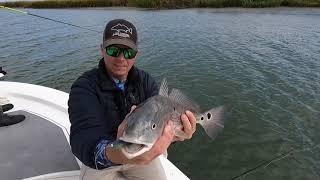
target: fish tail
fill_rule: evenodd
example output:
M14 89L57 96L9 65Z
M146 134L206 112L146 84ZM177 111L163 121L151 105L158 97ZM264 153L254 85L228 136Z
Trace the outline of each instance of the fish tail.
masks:
M213 139L223 130L224 126L224 117L223 119L224 109L226 109L222 106L218 106L220 107L213 108L203 113L196 116L197 122L198 123L203 127L207 135L212 139Z

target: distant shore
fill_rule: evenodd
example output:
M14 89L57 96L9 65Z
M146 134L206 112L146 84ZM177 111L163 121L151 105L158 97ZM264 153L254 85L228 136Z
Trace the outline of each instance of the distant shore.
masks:
M131 7L144 8L167 9L192 8L217 8L232 7L255 8L278 7L320 7L320 0L45 0L43 1L28 1L6 2L0 2L1 6L11 7L34 8L67 8L102 7Z

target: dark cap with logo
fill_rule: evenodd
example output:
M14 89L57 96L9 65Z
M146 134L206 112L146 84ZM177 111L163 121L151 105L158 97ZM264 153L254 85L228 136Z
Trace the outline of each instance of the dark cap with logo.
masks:
M104 48L110 45L115 44L119 44L127 46L135 50L137 50L137 32L135 26L131 23L130 22L123 19L115 19L108 22L105 28L103 38L103 46Z

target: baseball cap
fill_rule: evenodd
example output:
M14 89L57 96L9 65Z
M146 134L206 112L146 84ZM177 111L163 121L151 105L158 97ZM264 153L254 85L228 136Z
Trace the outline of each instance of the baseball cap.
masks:
M136 29L134 25L128 21L123 19L115 19L108 22L105 28L103 36L103 46L104 48L110 45L115 44L119 44L127 46L135 50L137 50L137 33Z

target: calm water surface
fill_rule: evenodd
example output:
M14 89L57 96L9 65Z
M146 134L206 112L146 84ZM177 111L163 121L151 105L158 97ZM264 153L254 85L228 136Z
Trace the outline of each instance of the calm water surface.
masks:
M320 9L198 9L153 11L149 10L127 9L27 9L32 13L83 26L102 32L106 23L113 18L125 18L131 21L137 26L141 53L137 61L137 66L151 73L159 83L166 76L170 87L179 88L198 103L203 110L223 104L228 107L227 117L228 121L222 134L214 141L209 141L200 127L191 140L174 144L169 148L169 158L187 175L192 179L213 179L226 180L231 179L250 169L257 168L249 173L236 179L256 180L285 179L295 180L320 179L320 26ZM68 92L73 81L83 72L96 66L100 57L99 50L102 34L88 31L41 19L0 9L0 64L8 73L7 80L43 85Z

